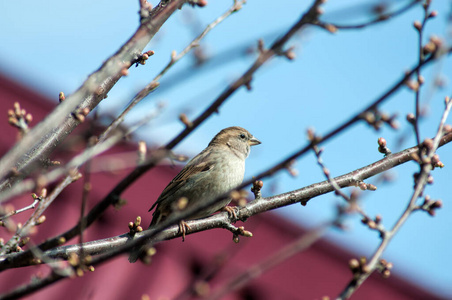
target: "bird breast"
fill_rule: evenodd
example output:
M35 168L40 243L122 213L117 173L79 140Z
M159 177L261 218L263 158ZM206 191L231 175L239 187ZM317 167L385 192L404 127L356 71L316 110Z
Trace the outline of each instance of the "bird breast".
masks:
M189 198L189 206L196 205L196 203L207 201L220 197L229 191L239 186L243 182L245 167L245 161L232 154L226 159L219 159L213 168L207 172L210 173L196 181L196 189L192 190L193 194ZM227 198L215 202L215 203L191 218L194 219L208 215L209 215L219 210L228 205L231 199Z

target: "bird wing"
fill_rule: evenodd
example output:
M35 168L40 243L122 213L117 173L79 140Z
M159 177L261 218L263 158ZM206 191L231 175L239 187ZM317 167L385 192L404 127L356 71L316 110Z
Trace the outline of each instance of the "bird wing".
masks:
M157 205L168 199L178 191L181 187L186 186L187 181L191 180L195 180L200 174L207 172L213 169L214 165L214 160L210 159L211 153L203 151L189 162L180 172L165 188L157 200L152 206L149 210L150 211Z

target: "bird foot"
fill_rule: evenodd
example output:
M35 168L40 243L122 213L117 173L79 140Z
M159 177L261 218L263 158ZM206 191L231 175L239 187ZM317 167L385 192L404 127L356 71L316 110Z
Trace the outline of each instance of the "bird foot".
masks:
M236 212L237 206L227 206L223 208L222 211L226 211L228 213L229 217L233 219L234 222L238 220L238 218Z
M185 237L186 233L190 231L191 229L189 225L184 221L182 221L184 220L180 221L179 226L179 231L182 235L182 239L183 243L185 241Z

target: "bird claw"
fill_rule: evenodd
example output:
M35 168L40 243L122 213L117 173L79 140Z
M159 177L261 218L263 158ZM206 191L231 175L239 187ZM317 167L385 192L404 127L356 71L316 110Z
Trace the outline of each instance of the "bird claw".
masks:
M179 233L183 234L182 235L182 240L184 243L185 239L185 236L187 232L191 230L190 226L184 221L182 221L184 220L180 221L179 226Z
M229 217L230 217L231 219L232 217L234 222L238 220L238 218L236 212L237 207L235 206L227 206L222 209L222 210L227 212Z

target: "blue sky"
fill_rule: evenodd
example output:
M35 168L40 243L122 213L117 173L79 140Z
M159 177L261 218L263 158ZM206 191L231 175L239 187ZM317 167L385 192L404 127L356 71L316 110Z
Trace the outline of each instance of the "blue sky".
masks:
M295 62L276 57L255 75L251 93L242 88L222 106L219 114L212 117L175 149L190 154L198 153L220 129L233 125L245 127L264 143L254 148L247 162L246 178L268 168L306 144L306 129L312 127L320 134L325 133L349 118L383 93L417 62L417 34L412 25L413 21L422 19L422 9L417 7L391 21L360 30L346 30L331 34L317 28L309 28L291 42L297 54ZM26 83L56 100L60 91L70 94L110 55L129 38L138 25L138 1L81 1L69 2L51 0L43 2L1 1L0 6L0 71ZM183 128L177 118L179 112L185 112L193 119L234 79L241 75L251 64L253 57L241 54L248 46L255 46L258 38L263 38L267 45L298 19L311 1L281 1L277 6L270 0L250 1L238 13L233 15L205 38L203 48L213 59L212 64L172 89L164 88L172 83L181 81L192 62L189 57L171 70L161 82L161 90L149 97L128 116L127 122L133 122L154 109L157 103L164 102L166 106L161 116L140 132L139 136L153 143L165 143ZM395 264L394 271L439 293L452 297L451 248L452 207L450 193L447 189L451 176L452 153L449 146L438 151L446 168L434 171L435 184L425 190L434 199L443 199L444 206L433 219L425 213L414 214L389 246L384 257ZM232 1L212 1L204 9L186 7L171 18L147 48L156 52L146 65L130 69L130 75L119 82L99 108L100 112L115 113L125 105L137 91L150 81L168 61L171 50L181 51L205 26L229 7ZM411 147L415 143L404 116L414 109L414 94L404 87L380 108L387 113L397 113L401 130L395 131L385 127L378 133L364 124L356 125L324 145L323 160L334 176L343 174L383 158L377 150L377 140L381 135L388 140L390 149L397 152L396 140L405 133L410 134L403 147ZM366 192L361 204L369 215L382 214L385 227L391 227L405 208L412 191L412 174L418 169L414 163L408 163L389 172L397 181L379 186L377 192ZM444 96L450 94L451 61L445 59L423 70L426 83L421 95L423 103L430 103L428 117L421 122L421 138L431 137L435 134L443 108ZM296 167L301 175L293 179L284 171L265 181L265 196L300 188L325 179L313 156L309 154L297 160ZM334 217L334 206L342 200L330 194L315 199L305 207L296 205L280 209L280 213L310 228ZM350 229L345 232L331 230L328 237L360 255L370 255L379 243L378 235L361 225L358 217L351 217L347 223ZM342 24L354 24L370 19L371 1L331 1L324 6L324 19ZM449 42L447 17L451 10L449 0L436 0L431 7L439 11L438 17L428 23L425 39L434 34ZM445 80L446 86L432 94L433 80L439 73ZM408 1L385 1L399 7ZM188 26L187 19L197 20L198 26Z

